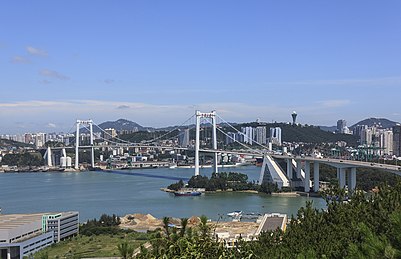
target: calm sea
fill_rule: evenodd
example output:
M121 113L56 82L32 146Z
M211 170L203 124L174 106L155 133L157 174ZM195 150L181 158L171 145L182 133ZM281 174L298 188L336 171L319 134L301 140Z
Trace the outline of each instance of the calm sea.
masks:
M212 219L217 220L220 216L239 209L244 212L265 213L271 213L275 212L295 215L300 207L305 205L305 201L312 200L315 208L325 208L325 200L318 198L294 197L273 197L266 195L242 193L208 193L198 197L177 197L159 190L180 179L188 179L194 174L194 169L178 169L139 169L127 171L120 173L92 172L70 173L6 173L0 174L0 205L3 214L16 213L52 212L65 211L80 211L80 221L85 221L90 218L98 218L102 213L122 215L134 213L149 213L157 217L189 217L195 215L205 215ZM260 168L251 166L226 169L222 169L227 172L232 171L246 173L250 180L258 180ZM202 169L200 174L210 176L212 169Z

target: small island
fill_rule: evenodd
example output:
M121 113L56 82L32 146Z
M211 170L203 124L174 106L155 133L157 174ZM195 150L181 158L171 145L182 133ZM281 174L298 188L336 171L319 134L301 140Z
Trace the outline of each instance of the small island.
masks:
M253 181L248 181L248 175L236 172L221 172L219 173L213 173L210 178L206 176L197 175L191 177L187 184L186 184L181 180L168 186L167 188L161 189L167 192L180 192L190 190L196 190L203 189L207 192L225 191L246 192L265 193L270 194L274 192L278 192L279 190L276 184L265 182L260 185Z

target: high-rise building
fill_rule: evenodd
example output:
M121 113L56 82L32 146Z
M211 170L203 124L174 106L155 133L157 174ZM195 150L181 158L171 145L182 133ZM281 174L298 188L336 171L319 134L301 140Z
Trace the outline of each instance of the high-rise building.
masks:
M117 136L117 133L115 129L113 128L109 128L105 129L103 134L103 138L107 140L114 138Z
M347 124L345 120L341 119L337 121L337 133L345 133L346 129L349 129L345 127L348 125Z
M271 143L278 145L280 145L282 144L281 137L281 129L280 127L276 127L274 128L270 128L270 139Z
M233 132L228 132L226 138L226 144L230 144L235 142L238 141L237 136L237 134Z
M252 145L253 141L253 128L251 127L242 127L241 130L244 136L244 141L242 142Z
M393 153L393 132L390 130L383 130L379 132L379 139L380 155L392 155Z
M373 132L372 128L364 128L366 129L362 129L360 137L360 142L362 145L371 146L372 144L373 136Z
M267 136L266 127L260 127L262 126L254 128L254 139L257 143L262 144L267 144Z
M180 133L178 137L179 143L180 146L183 147L188 147L189 145L189 129L183 129L185 130L180 130Z
M297 114L296 111L292 111L294 112L291 114L293 121L293 125L297 124L296 123Z
M397 125L393 127L393 154L400 158L401 154L401 125L397 124Z

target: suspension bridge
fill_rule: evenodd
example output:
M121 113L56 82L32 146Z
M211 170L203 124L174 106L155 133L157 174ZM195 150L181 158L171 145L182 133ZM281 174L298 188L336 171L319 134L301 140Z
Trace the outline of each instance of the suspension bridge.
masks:
M97 125L91 120L77 120L75 124L76 129L75 138L75 146L69 147L48 147L45 156L48 166L53 166L52 156L51 154L53 150L62 150L62 156L66 158L66 153L65 149L75 148L75 169L79 170L80 166L79 161L79 151L83 149L89 149L91 154L91 167L95 169L95 154L94 150L97 148L121 148L125 149L134 148L153 150L185 150L195 152L194 165L194 175L200 175L200 153L208 153L213 155L213 171L218 174L218 157L222 154L227 154L244 155L256 158L263 158L263 162L258 183L261 184L265 181L277 184L280 189L284 187L303 187L306 192L311 192L311 187L314 192L319 192L319 174L320 164L325 164L336 168L339 186L343 188L347 187L351 191L355 189L356 185L356 168L372 168L396 174L401 176L401 167L390 165L348 160L308 157L293 156L284 152L282 156L273 153L270 147L253 140L253 142L258 148L240 142L216 125L223 124L227 128L239 134L243 134L240 130L235 127L218 115L216 111L208 112L195 111L197 112L178 126L161 135L150 140L142 141L138 143L131 142L112 135ZM176 140L182 133L171 135L176 131L186 126L188 130L195 129L195 140L193 145L179 146L175 141L165 144L167 140ZM217 132L237 143L243 148L240 150L230 150L222 148L218 149ZM201 143L205 137L201 139L202 131L205 135L207 131L200 128L205 125L211 129L211 147L201 147ZM80 130L83 129L90 133L89 145L80 145ZM102 141L102 145L95 144L94 126L105 136L98 136ZM286 170L283 169L277 161L284 160L286 163ZM313 181L311 181L311 166L313 163Z

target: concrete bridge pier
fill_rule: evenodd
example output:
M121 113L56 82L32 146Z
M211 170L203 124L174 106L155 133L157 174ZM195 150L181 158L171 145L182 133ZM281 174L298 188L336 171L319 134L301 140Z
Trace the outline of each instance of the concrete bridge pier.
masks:
M353 192L355 190L356 186L356 168L354 167L350 169L348 180L348 187L349 191Z
M319 164L318 162L314 162L314 188L313 186L314 192L318 192L319 190Z
M346 168L337 168L337 176L339 183L339 187L341 188L345 188L346 184Z
M290 159L286 159L287 165L287 170L286 172L288 180L290 180L290 182L293 178L292 160Z
M296 160L296 176L298 179L302 179L302 173L301 175L302 169L301 160Z
M304 191L306 192L310 192L310 163L309 161L305 161L305 166L304 173L305 171L304 187Z

